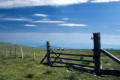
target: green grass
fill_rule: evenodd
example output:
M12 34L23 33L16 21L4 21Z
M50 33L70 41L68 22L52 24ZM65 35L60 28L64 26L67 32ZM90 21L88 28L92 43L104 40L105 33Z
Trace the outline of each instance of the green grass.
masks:
M46 53L46 50L42 49L36 48L36 61L33 60L33 49L32 47L22 46L23 47L24 57L23 61L20 56L20 48L21 46L17 45L17 57L14 56L14 46L11 44L9 44L9 47L13 47L12 52L12 56L10 56L9 51L8 49L7 53L7 57L4 53L4 50L2 46L4 45L3 43L0 49L0 80L94 80L120 80L120 77L116 76L105 75L103 76L96 76L93 74L88 73L80 71L75 70L71 68L66 68L64 67L60 68L56 67L52 67L46 66L42 64L40 64L41 59L43 58ZM104 69L109 69L107 68L114 69L120 69L120 65L116 63L107 57L108 56L102 55L102 64ZM73 49L67 50L67 49L64 51L60 51L65 53L88 54L93 54L91 50L77 50ZM120 50L110 50L108 51L112 53L120 59ZM86 59L93 60L89 58L88 58L84 58ZM71 56L62 56L65 57L69 57ZM8 46L6 43L5 46ZM76 58L76 57L71 57L72 58ZM90 64L88 65L92 65L94 64ZM78 58L80 58L81 57L77 57ZM0 44L1 46L1 42ZM77 63L76 61L75 63Z

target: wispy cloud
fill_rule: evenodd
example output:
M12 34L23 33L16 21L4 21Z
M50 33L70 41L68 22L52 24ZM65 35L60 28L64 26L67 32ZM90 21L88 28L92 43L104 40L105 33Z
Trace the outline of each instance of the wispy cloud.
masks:
M0 17L3 17L4 15L5 14L0 14Z
M62 20L69 20L69 18L62 18Z
M92 0L89 2L94 3L99 3L112 2L119 2L120 0Z
M64 21L57 21L53 20L55 21L51 20L37 20L39 21L34 21L34 23L64 23Z
M25 24L24 26L28 27L32 27L33 28L37 27L37 25L31 24Z
M61 26L74 27L85 27L89 25L84 24L76 24L70 23L66 23L64 24L59 24L57 25Z
M63 6L77 4L86 3L91 2L89 3L94 3L109 2L120 2L120 0L0 0L0 8L15 8L20 7L35 6Z
M24 18L3 18L0 20L11 21L28 21L28 22L32 21L32 19Z
M36 13L36 14L33 15L36 16L45 17L49 16L45 14L40 14Z
M33 20L28 18L13 18L12 16L11 18L1 18L0 20L4 20L4 21L19 21L20 23L21 21L31 22L31 23L64 23L64 21L59 21L59 20L49 20L50 19L44 18L42 20ZM41 15L41 16L44 16L44 17L48 15ZM40 15L39 15L40 16Z

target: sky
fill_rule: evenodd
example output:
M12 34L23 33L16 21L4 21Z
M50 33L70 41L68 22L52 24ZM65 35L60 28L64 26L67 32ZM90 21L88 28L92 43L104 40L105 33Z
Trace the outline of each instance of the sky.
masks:
M100 32L101 34L101 38L102 48L111 48L120 49L120 42L119 44L120 38L120 0L0 0L0 42L7 42L26 45L33 46L37 47L45 45L46 41L50 41L52 46L59 47L67 48L80 49L92 49L93 47L93 40L91 40L92 34L95 32Z

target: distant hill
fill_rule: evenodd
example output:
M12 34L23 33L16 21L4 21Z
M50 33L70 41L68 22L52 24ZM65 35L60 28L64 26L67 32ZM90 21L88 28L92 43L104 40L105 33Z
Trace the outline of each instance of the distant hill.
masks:
M17 44L10 43L6 42L0 42L0 48L8 47L9 49L9 47L14 48L14 47L21 48L19 47L28 48L32 48L32 46L28 46ZM46 45L42 44L44 45L41 45L35 48L37 48L46 49ZM59 48L63 48L64 47L60 47L55 45L51 45L51 48L55 48L55 49Z
M18 45L5 42L0 42L0 47L11 47L18 46Z
M16 44L14 44L6 42L0 42L0 48L9 47L7 48L12 47L10 48L19 47L17 48L24 47L22 48L26 47L27 48L31 46L27 46Z

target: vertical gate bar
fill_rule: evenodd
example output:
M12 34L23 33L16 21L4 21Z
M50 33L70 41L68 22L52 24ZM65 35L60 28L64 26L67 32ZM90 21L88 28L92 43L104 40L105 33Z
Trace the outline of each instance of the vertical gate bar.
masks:
M101 60L101 50L100 52L101 47L100 34L101 33L93 33L94 45L94 51L93 49L94 53L95 67L95 71L96 75L100 75L100 70L102 69Z
M47 62L49 66L50 64L50 42L48 40L46 46L47 44Z

